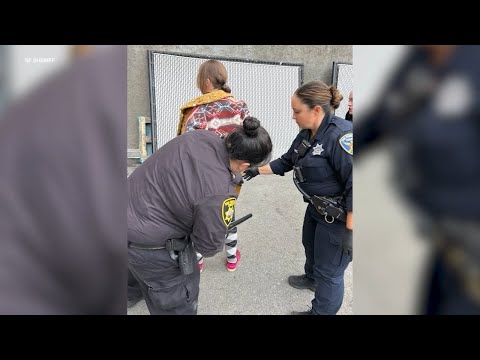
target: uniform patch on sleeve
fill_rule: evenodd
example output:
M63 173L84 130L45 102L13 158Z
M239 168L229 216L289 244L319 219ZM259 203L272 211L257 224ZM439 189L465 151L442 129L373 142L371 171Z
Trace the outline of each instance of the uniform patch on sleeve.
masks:
M343 150L345 150L348 154L353 155L353 134L351 133L349 133L344 135L339 139L339 143Z
M222 206L221 212L222 216L222 219L224 223L227 227L232 221L234 214L234 207L236 203L236 198L232 197L223 201Z

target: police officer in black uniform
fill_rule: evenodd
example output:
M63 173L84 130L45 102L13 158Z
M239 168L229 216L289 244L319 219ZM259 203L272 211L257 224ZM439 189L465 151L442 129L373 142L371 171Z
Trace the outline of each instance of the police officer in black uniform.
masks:
M411 47L383 93L383 99L366 115L361 117L355 127L357 154L363 156L366 149L386 138L394 141L395 165L397 184L417 211L418 226L424 236L430 239L434 249L428 273L427 287L420 314L480 314L480 196L480 162L478 158L478 145L480 141L480 73L478 65L480 58L480 46L426 45Z
M286 172L294 170L294 182L308 204L303 224L302 239L306 254L305 274L298 276L290 276L288 281L291 286L300 289L309 289L315 292L311 310L303 312L292 312L296 315L311 315L336 314L342 305L344 292L344 272L352 258L352 228L353 224L352 203L352 171L353 149L352 123L333 115L332 111L338 107L343 97L334 86L328 86L320 81L312 81L298 88L292 97L293 118L302 129L286 154L262 167L254 167L245 171L244 177L247 181L259 174L275 174L283 176Z
M259 165L268 162L272 147L271 138L256 118L246 117L242 126L223 139L208 131L188 132L172 140L153 154L128 177L128 207L127 212L129 269L140 285L142 293L151 314L196 314L199 291L199 269L194 248L205 256L210 257L223 250L228 225L232 222L237 195L236 186L242 178L239 173L254 165Z

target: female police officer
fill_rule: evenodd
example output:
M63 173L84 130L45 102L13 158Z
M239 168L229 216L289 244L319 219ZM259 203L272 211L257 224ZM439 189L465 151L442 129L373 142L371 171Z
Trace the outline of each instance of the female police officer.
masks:
M312 81L298 88L292 97L293 118L302 130L295 139L288 152L281 157L262 167L253 167L244 172L246 181L259 174L275 174L283 176L286 171L294 170L294 181L309 205L306 210L303 226L302 239L306 254L305 275L290 276L288 280L290 285L296 288L315 290L315 297L312 301L312 310L304 312L293 312L293 314L336 314L343 302L344 286L344 272L352 258L352 228L353 224L352 205L352 164L353 152L352 123L333 115L332 111L338 107L343 97L334 86L328 86L320 81Z
M151 314L196 314L199 291L199 271L193 246L205 256L210 257L223 250L227 227L232 221L237 194L236 185L241 179L240 172L252 166L268 163L272 147L271 138L256 118L247 117L242 126L223 139L208 131L195 131L186 133L173 139L153 154L128 177L128 205L127 212L129 269L140 284L143 296Z

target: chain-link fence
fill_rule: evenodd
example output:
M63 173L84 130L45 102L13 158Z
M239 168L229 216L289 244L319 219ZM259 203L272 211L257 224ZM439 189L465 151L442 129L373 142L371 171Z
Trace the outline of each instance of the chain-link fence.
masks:
M251 60L203 56L173 53L149 51L150 86L151 92L151 110L154 138L154 150L158 149L168 141L175 137L180 113L180 107L188 101L201 95L196 85L196 80L198 69L201 63L208 59L217 59L224 64L228 72L228 79L227 84L232 90L232 94L235 98L245 100L250 110L250 114L260 120L262 125L269 133L273 142L272 159L280 156L287 151L300 129L292 119L291 97L294 92L303 82L303 64L266 62Z
M334 62L333 67L332 83L334 84L343 96L343 99L339 107L335 110L335 115L344 118L348 110L348 95L349 91L353 90L353 65L351 64Z

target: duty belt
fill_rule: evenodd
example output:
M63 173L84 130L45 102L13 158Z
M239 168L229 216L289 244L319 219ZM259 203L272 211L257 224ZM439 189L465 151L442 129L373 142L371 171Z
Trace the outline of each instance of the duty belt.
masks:
M310 197L309 201L315 208L320 214L325 216L325 221L332 224L335 219L341 221L345 223L346 221L346 215L345 211L338 203L327 197L323 196L313 195L315 196Z
M316 195L310 196L301 188L299 179L297 178L299 177L301 181L304 180L301 170L298 166L294 166L293 171L293 180L297 188L302 194L315 208L324 218L327 223L333 223L335 219L346 223L346 212L344 208L334 199L329 197Z
M128 242L128 246L132 248L151 250L167 249L169 252L172 251L183 251L187 245L189 241L188 238L179 238L177 239L170 239L166 241L166 246L149 245L143 244L138 244L130 242Z
M146 244L137 244L129 242L128 243L128 247L133 248L151 250L166 249L166 246L144 245Z
M165 246L147 245L140 244L136 244L129 242L128 246L132 248L142 249L149 250L155 250L166 249L170 255L171 259L177 262L182 274L189 275L194 272L194 260L196 260L195 252L191 241L189 237L180 238L168 239Z

